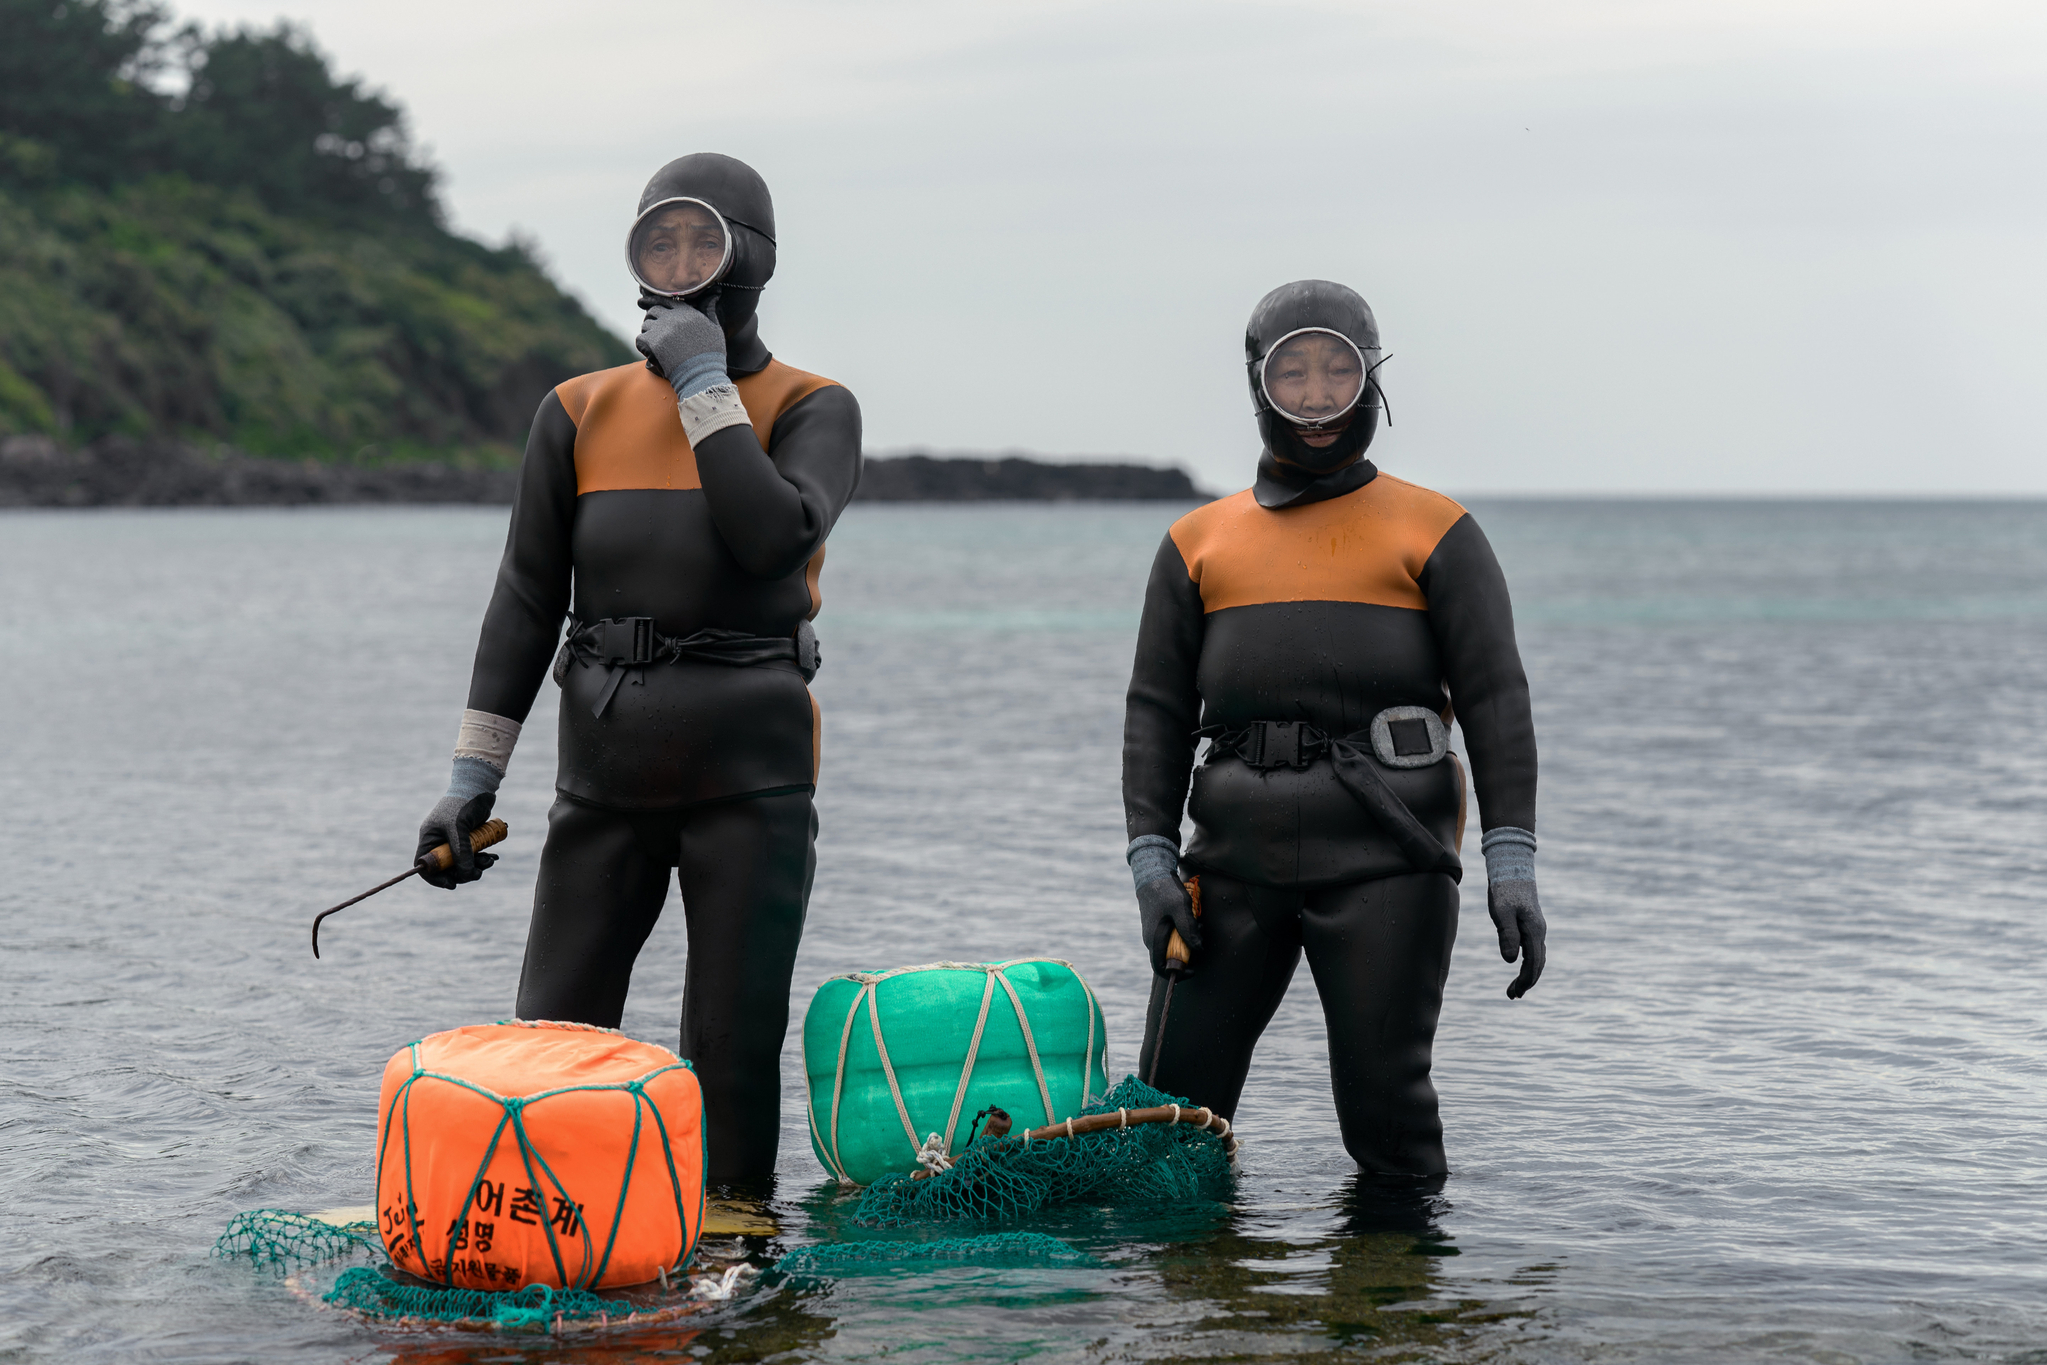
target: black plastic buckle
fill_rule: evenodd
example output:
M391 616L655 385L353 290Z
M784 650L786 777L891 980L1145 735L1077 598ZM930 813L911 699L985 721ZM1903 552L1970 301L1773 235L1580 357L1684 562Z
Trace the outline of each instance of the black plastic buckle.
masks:
M1252 735L1252 746L1257 752L1246 760L1253 768L1272 769L1283 767L1303 769L1309 766L1314 758L1309 746L1303 743L1303 723L1262 721L1255 724Z
M632 617L628 618L609 618L595 623L598 635L591 649L600 662L610 666L651 664L654 660L655 644L654 617Z

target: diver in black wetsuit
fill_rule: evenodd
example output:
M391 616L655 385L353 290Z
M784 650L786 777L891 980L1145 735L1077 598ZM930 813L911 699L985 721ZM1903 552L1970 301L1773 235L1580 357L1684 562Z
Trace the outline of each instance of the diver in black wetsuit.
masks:
M1164 983L1155 982L1139 1070L1163 1089L1233 1116L1255 1047L1305 951L1324 1006L1335 1098L1346 1148L1363 1170L1433 1177L1447 1170L1429 1066L1456 925L1465 782L1445 727L1461 720L1483 818L1489 904L1504 959L1523 963L1507 994L1519 999L1543 971L1546 929L1534 886L1536 745L1506 584L1488 542L1467 512L1448 498L1381 473L1364 456L1382 409L1377 324L1364 300L1343 285L1307 280L1275 289L1254 309L1245 343L1263 450L1254 487L1183 516L1160 545L1149 583L1127 703L1123 783L1132 864L1145 942L1160 973L1173 927L1194 950L1193 973L1177 985L1163 1038L1157 1036ZM1199 875L1199 920L1181 877ZM1180 851L1183 806L1195 824L1189 847ZM1211 741L1202 764L1193 764L1198 738Z
M860 409L845 387L778 362L757 337L756 303L775 266L775 228L769 191L753 169L729 157L698 153L665 165L646 186L627 249L647 313L638 345L648 360L566 381L541 402L524 456L505 553L481 633L449 789L419 830L420 850L450 841L458 860L436 885L474 881L495 857L470 850L465 832L485 819L543 675L561 684L558 773L516 1006L518 1017L618 1025L635 959L663 907L670 868L677 868L690 942L679 1042L703 1086L711 1182L753 1181L773 1173L779 1130L779 1078L792 972L814 870L819 719L810 691L824 543L860 478Z

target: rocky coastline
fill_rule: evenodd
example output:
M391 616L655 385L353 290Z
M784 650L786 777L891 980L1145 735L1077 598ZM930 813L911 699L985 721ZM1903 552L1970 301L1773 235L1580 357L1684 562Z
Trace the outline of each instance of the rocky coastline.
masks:
M42 435L0 438L0 508L301 506L381 504L510 504L517 480L514 468L423 462L360 463L255 457L226 448L207 450L173 441L109 437L68 451ZM1128 464L1052 463L1015 455L998 456L869 456L856 502L928 502L1146 500L1195 502L1209 499L1183 470Z

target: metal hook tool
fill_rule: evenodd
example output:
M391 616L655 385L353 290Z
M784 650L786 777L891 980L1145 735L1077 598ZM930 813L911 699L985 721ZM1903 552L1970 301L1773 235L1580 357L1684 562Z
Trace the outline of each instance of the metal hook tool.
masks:
M444 843L427 853L409 870L316 915L312 925L312 949L316 960L320 957L318 937L322 921L331 915L395 885L409 877L428 870L443 871L454 865L455 855L450 845ZM469 839L472 851L479 851L503 841L510 831L502 819L492 819L470 832Z

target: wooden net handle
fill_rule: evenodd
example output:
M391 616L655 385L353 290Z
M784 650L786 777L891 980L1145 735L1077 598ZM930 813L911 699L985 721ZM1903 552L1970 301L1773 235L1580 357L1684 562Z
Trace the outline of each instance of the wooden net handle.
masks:
M1237 1145L1229 1121L1205 1107L1177 1106L1167 1105L1073 1118L1028 1131L1024 1136L1028 1142L1079 1136L1131 1126L1158 1123L1185 1123L1203 1130L1217 1133L1223 1140L1227 1151L1234 1155Z
M1168 964L1175 969L1184 970L1191 961L1191 952L1176 927L1171 932L1165 954ZM1198 920L1202 914L1200 879L1199 874L1185 883L1189 896L1192 914Z
M472 851L483 850L504 840L508 834L508 827L505 820L494 818L468 833ZM453 866L455 858L454 852L449 844L443 843L422 857L420 862L431 866L433 870L444 871Z

